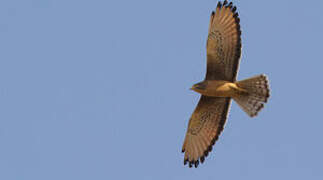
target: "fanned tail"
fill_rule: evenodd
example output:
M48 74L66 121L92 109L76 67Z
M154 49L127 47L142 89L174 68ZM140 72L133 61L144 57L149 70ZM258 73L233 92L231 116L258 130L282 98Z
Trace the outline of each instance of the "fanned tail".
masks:
M269 92L269 86L268 81L265 75L259 75L240 81L236 82L236 85L240 88L246 91L245 93L241 93L237 96L233 98L242 109L251 117L253 117L257 115L260 110L264 107L264 103L266 103L270 95Z

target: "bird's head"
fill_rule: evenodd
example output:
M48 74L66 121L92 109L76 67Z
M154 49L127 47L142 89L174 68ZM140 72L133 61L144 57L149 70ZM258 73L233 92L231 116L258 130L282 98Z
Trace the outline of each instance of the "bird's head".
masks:
M191 90L195 91L199 93L201 93L205 91L207 86L207 82L206 81L202 81L202 82L197 83L193 85L190 89Z

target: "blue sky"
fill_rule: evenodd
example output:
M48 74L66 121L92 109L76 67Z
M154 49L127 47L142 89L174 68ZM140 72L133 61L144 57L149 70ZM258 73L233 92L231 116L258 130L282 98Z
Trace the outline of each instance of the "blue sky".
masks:
M216 7L217 1L213 0L202 1L172 0L155 1L147 0L126 1L82 0L1 0L0 5L0 179L10 180L131 179L308 179L322 179L323 146L322 135L322 115L323 39L322 0L314 0L310 2L297 0L289 1L232 1L237 5L241 20L243 50L238 79L243 79L253 75L264 73L268 75L272 89L270 100L258 117L251 119L233 102L225 129L205 163L195 170L182 165L184 156L180 153L189 118L197 103L200 95L188 90L190 86L204 78L206 61L205 46L210 13Z

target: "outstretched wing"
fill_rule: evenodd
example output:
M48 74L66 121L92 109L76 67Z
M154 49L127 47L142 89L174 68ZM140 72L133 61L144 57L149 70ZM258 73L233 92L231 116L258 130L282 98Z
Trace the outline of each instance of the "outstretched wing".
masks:
M205 158L212 149L212 147L215 143L223 129L227 117L228 111L230 104L230 98L213 97L201 96L200 100L189 122L188 128L184 142L182 152L185 152L184 159L184 166L188 163L190 168L193 165L198 166L200 160L202 164Z
M239 24L240 20L236 11L236 7L232 5L232 1L228 4L225 0L224 3L219 2L216 9L216 12L212 12L211 19L210 17L209 32L207 42L207 67L206 80L225 80L233 82L236 80L241 52L241 33Z
M241 34L238 15L236 12L236 7L232 7L232 3L225 1L223 3L219 2L217 6L216 12L212 12L209 28L209 33L207 43L207 67L206 80L225 80L234 82L236 79L241 53ZM190 168L193 165L198 166L199 162L203 163L205 158L212 149L212 147L215 143L223 129L227 116L231 100L230 98L211 97L201 96L200 100L189 122L188 128L184 142L182 152L185 152L184 159L184 164L189 163Z

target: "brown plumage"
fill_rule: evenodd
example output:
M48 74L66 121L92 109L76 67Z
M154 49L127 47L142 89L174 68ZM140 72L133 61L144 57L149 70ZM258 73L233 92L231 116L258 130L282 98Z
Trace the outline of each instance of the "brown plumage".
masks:
M268 81L265 75L260 75L241 81L236 82L236 78L238 70L241 53L241 41L240 20L236 11L236 7L226 1L222 2L224 3L219 2L215 11L211 15L207 43L207 70L205 80L194 85L191 89L202 95L199 102L190 119L185 139L183 145L182 152L185 152L184 159L184 164L189 164L189 167L198 166L200 162L203 163L206 157L211 150L223 129L227 116L232 97L244 111L251 117L256 116L258 112L262 109L269 96L269 88Z

